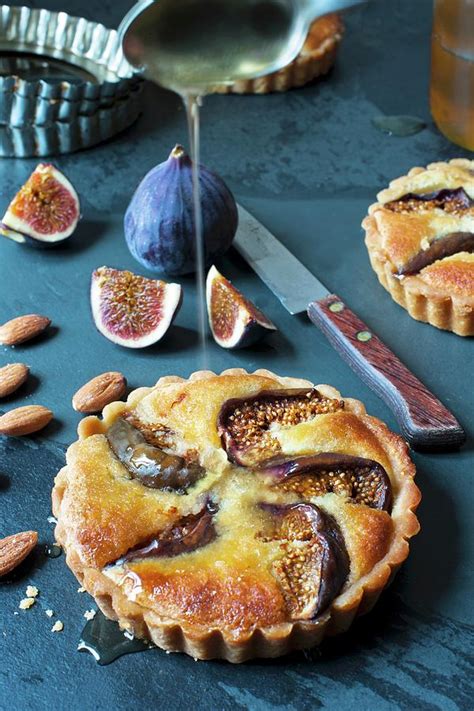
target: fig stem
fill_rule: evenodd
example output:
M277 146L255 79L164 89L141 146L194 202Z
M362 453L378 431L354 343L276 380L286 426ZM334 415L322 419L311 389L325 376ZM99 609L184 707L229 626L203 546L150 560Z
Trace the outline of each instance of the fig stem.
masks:
M183 146L179 144L176 144L174 148L172 150L170 156L177 159L181 158L186 155L186 154L185 150Z

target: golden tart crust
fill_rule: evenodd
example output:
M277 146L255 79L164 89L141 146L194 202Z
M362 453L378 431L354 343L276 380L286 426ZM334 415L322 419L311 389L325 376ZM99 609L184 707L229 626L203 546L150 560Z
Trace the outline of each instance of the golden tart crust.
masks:
M216 88L216 93L261 94L276 92L281 92L304 85L318 77L327 74L332 67L336 58L338 47L343 37L344 27L341 17L336 13L332 13L318 19L312 23L306 40L302 49L298 55L290 64L278 71L258 78L236 82Z
M425 168L415 167L406 175L391 182L388 189L382 190L377 196L378 202L370 206L368 215L362 223L366 233L366 244L372 266L380 282L396 302L406 309L413 318L463 336L474 336L474 254L468 249L460 247L456 253L441 257L417 271L400 276L400 272L418 254L425 252L438 240L456 233L474 234L474 162L466 159L454 159L447 163L440 162L431 164ZM451 198L445 201L407 200L409 195L426 196L441 191L450 194ZM452 198L462 189L459 201Z
M272 564L281 554L281 541L262 537L262 498L272 507L302 499L294 494L266 489L256 469L231 464L220 440L217 421L222 405L233 398L246 399L265 391L314 387L308 381L278 376L264 369L251 374L234 368L219 375L201 370L186 380L172 376L161 378L154 388L141 388L131 393L126 403L113 403L104 409L102 420L90 416L79 424L79 440L68 449L66 466L57 475L52 495L57 540L65 549L67 564L107 616L118 621L121 627L170 651L183 651L199 659L223 658L236 663L255 657L272 657L319 643L324 636L347 630L355 616L369 611L409 552L408 540L420 530L415 511L421 495L413 480L415 469L403 441L378 420L366 414L364 406L357 400L345 399L331 386L317 385L318 396L339 406L297 423L274 424L270 431L282 455L290 458L323 452L337 452L375 460L384 467L391 483L392 503L390 512L350 501L333 492L309 499L336 523L343 537L351 565L343 585L328 607L312 619L292 619L283 587L273 572ZM110 448L104 433L125 414L146 429L158 424L175 434L175 452L197 453L207 473L184 494L148 488L130 476ZM216 523L217 537L196 549L170 557L120 560L127 552L182 517L195 513L210 493L219 501Z

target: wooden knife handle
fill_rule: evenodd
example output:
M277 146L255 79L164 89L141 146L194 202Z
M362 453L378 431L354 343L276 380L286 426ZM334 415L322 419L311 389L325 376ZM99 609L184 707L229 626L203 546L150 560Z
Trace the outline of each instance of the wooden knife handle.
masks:
M337 295L332 294L325 298L311 303L308 308L308 316L323 332L339 354L366 383L374 391L382 398L394 413L405 437L414 449L425 450L445 450L461 447L467 436L454 416L402 363L389 349L344 303Z

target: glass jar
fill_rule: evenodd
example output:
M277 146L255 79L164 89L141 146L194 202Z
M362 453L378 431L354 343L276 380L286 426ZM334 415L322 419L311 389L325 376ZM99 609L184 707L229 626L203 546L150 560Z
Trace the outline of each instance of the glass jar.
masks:
M434 0L430 98L432 116L439 130L451 141L469 150L474 150L474 0Z

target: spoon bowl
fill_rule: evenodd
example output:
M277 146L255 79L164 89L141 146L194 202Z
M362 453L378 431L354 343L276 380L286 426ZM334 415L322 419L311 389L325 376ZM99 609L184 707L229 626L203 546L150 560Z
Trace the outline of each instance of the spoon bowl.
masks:
M312 21L318 16L356 4L363 0L179 0L142 0L127 13L119 28L124 54L132 65L143 69L146 76L164 86L182 93L206 94L216 86L257 77L279 70L293 60L302 48Z

